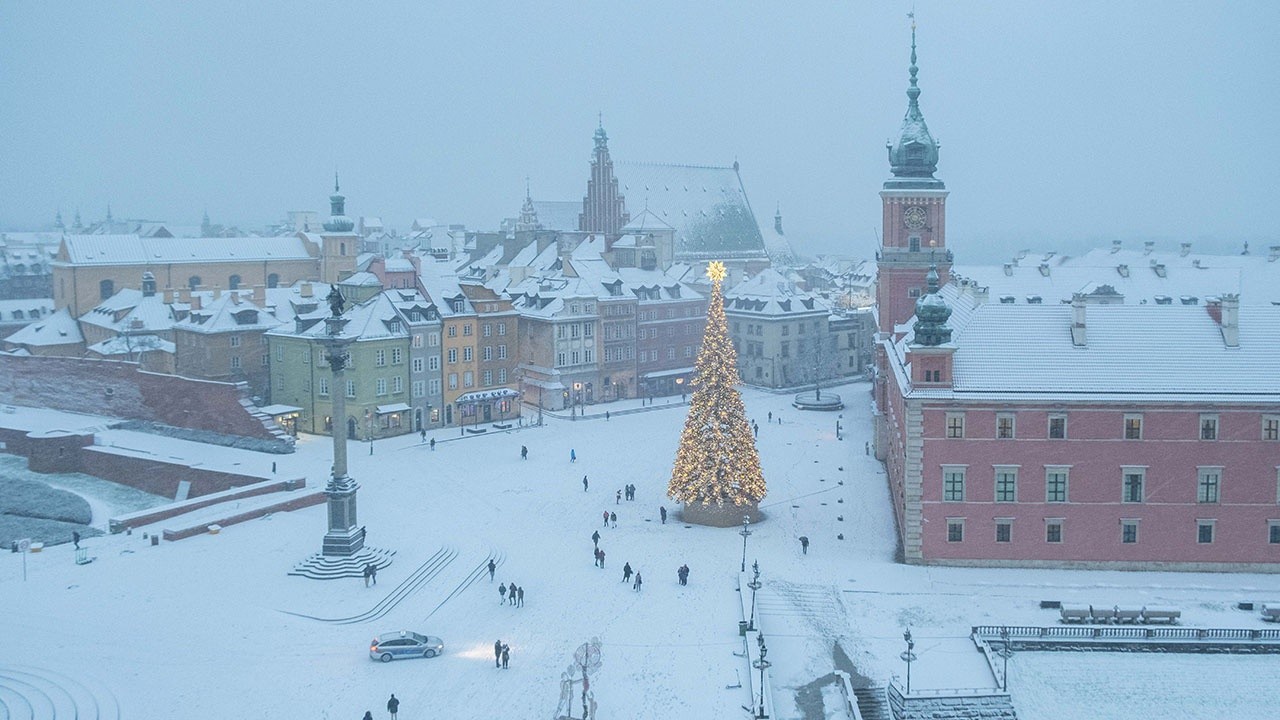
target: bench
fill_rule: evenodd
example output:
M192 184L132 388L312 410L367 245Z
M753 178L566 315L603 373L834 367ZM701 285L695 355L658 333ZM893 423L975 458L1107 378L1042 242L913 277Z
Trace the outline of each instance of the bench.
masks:
M1142 622L1146 624L1155 624L1160 623L1171 624L1175 624L1180 620L1181 611L1176 609L1164 607L1144 607L1142 610Z
M1089 606L1071 606L1063 605L1060 610L1061 621L1064 623L1085 623L1089 621L1091 615Z
M1103 624L1114 622L1117 616L1117 610L1114 606L1111 608L1102 608L1090 606L1090 610L1093 622Z
M1262 604L1261 611L1261 619L1267 622L1280 622L1280 602L1267 602Z
M1122 608L1117 606L1114 610L1114 622L1121 623L1138 624L1142 619L1143 608Z

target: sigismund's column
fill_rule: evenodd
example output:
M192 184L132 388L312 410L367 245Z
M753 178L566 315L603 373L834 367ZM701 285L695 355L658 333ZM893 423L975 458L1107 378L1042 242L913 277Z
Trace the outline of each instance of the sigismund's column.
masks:
M331 396L332 400L332 415L333 469L325 490L328 500L328 528L323 541L322 554L326 556L352 556L364 546L364 534L358 529L356 496L359 486L347 473L347 427L345 407L345 369L349 361L349 348L353 340L341 333L348 320L340 316L341 304L332 304L336 313L324 319L327 335L323 343L327 352L326 359L332 370ZM336 286L330 295L338 292Z

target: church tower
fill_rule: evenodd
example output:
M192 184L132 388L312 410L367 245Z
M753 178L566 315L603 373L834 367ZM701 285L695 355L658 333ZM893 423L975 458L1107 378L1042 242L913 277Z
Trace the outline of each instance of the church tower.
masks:
M626 210L624 197L619 192L619 185L613 171L613 166L607 143L608 137L601 123L594 135L594 153L591 163L591 177L588 183L587 194L583 201L583 211L579 217L579 231L602 233L611 236L619 235L622 228L628 224L630 217Z
M916 28L913 18L907 110L897 142L887 144L892 177L886 181L880 194L882 201L882 244L878 254L877 302L879 331L893 334L894 327L907 321L915 313L917 299L926 293L926 278L931 266L936 265L940 283L948 283L952 257L945 244L945 201L948 194L942 181L934 177L939 153L939 145L929 132L918 103L920 92L917 81Z
M345 215L345 196L341 195L337 172L335 172L334 193L330 196L331 206L331 215L323 224L323 230L321 234L321 282L333 284L345 279L355 273L357 257L360 251L360 236L354 233L354 222Z

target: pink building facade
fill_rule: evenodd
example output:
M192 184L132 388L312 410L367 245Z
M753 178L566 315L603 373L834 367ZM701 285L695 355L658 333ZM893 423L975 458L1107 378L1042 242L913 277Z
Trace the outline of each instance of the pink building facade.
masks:
M948 275L951 259L945 236L945 191L934 175L938 149L920 114L913 38L909 104L900 139L889 151L893 175L883 186L884 220L877 289L878 335L874 397L876 454L884 461L906 562L926 564L1280 572L1280 306L1241 306L1236 294L1178 305L1103 304L1109 286L1076 294L1071 304L989 304L986 288Z

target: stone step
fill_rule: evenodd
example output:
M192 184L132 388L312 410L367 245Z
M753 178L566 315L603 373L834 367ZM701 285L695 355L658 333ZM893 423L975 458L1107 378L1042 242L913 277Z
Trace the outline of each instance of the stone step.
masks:
M352 556L327 556L318 553L295 567L287 574L321 580L362 577L365 566L372 562L379 570L384 569L392 563L396 551L367 547Z

